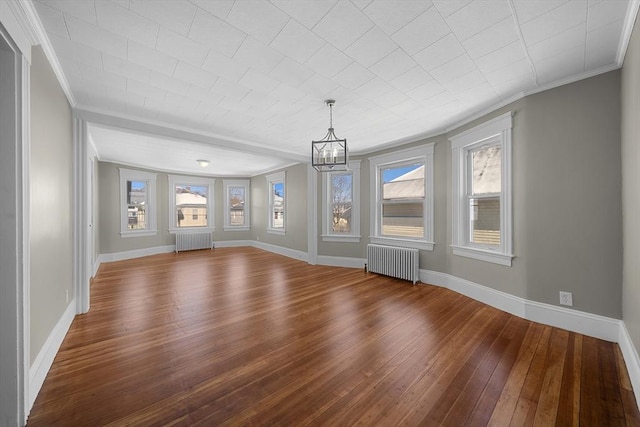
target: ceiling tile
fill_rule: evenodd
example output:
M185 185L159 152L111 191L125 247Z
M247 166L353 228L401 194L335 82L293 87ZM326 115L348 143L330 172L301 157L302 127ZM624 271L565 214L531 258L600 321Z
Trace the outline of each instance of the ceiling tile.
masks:
M381 95L394 90L394 87L389 84L383 80L377 77L375 77L355 90L354 92L363 97L367 99L372 100Z
M160 101L165 101L166 91L163 90L149 84L130 79L127 79L127 91L131 93L137 94L143 96L147 98L151 98Z
M436 95L445 91L444 87L439 83L435 80L432 80L414 89L406 94L413 99L420 101L428 99Z
M261 73L251 68L241 79L239 82L242 85L253 90L254 91L258 91L264 93L268 93L277 87L281 83L276 80Z
M516 24L512 17L509 17L496 24L470 37L461 43L472 59L476 59L486 55L497 49L519 40Z
M192 84L186 94L180 96L183 98L187 99L191 98L202 102L206 102L210 107L217 105L223 98L223 96L219 94L214 93L210 91L203 91L201 87ZM170 103L175 99L173 94L168 94L166 101Z
M168 55L180 60L199 67L203 62L208 52L208 49L192 40L162 27L160 27L157 44L157 50Z
M269 46L289 57L301 63L305 62L325 44L325 41L309 30L294 20L290 20L280 33L276 37Z
M113 3L104 1L99 1L95 3L98 25L99 27L128 38L144 45L155 48L159 25L152 21L134 13Z
M238 82L242 76L246 73L249 68L246 66L224 55L211 51L210 51L202 66L202 69L215 75L223 77L231 82Z
M197 67L191 65L181 61L177 65L173 77L177 79L197 85L203 88L209 89L213 85L217 78L213 75Z
M471 0L434 0L433 2L435 6L438 10L442 17L446 18L462 8L471 2Z
M269 75L276 80L294 87L297 87L303 83L313 75L312 71L306 67L288 58L286 58L276 66Z
M298 89L285 84L281 84L269 94L276 99L284 101L291 103L294 103L305 97L306 93Z
M329 93L337 87L336 83L318 74L315 74L298 86L299 89L311 95L316 96L320 98L326 99L328 93Z
M80 73L84 79L109 87L118 88L116 89L126 90L126 78L94 67L79 64Z
M108 31L99 28L80 19L75 18L71 16L64 16L71 39L72 40L85 45L122 58L126 58L127 52L127 42L126 38L114 34Z
M429 1L403 0L398 0L394 1L386 0L375 0L365 8L364 13L381 29L386 33L390 35L394 33L408 24L431 6ZM390 3L393 3L393 7L390 7Z
M533 71L527 58L522 60L495 70L489 73L484 73L484 76L492 86L498 86L504 82L509 82L513 80L525 80L533 83Z
M469 90L475 87L480 85L487 84L487 81L483 75L479 70L474 70L462 76L443 84L443 87L449 92L455 95Z
M101 52L79 43L50 33L49 38L53 46L55 52L58 59L67 58L82 63L96 67L102 67L102 61ZM65 67L65 74L71 70Z
M69 34L64 19L63 12L57 9L51 7L46 4L35 1L34 5L41 20L48 34L54 34L69 39Z
M189 39L193 40L206 47L230 57L234 55L246 37L245 33L237 29L225 22L199 9L195 15L193 22L188 35Z
M517 62L527 57L525 52L520 42L518 41L494 51L487 55L475 60L475 63L482 72L489 73L495 70L506 66L509 64Z
M585 45L586 24L582 23L566 31L546 39L533 45L527 47L528 54L534 62L555 56L565 51L581 46Z
M104 70L116 74L120 75L129 79L133 79L142 82L148 82L150 74L150 69L133 63L120 58L103 53L102 56Z
M372 1L373 0L351 0L354 4L358 8L361 10L365 9Z
M347 54L362 65L368 67L379 61L398 48L398 47L384 32L376 27L374 27L352 44L345 52Z
M313 29L314 32L335 46L340 49L345 49L359 38L373 26L373 23L356 7L350 1L338 1L334 6Z
M330 44L326 44L307 61L306 60L305 65L319 74L327 78L332 78L338 73L346 68L353 62L350 58Z
M249 89L241 85L230 82L223 78L218 78L215 82L211 88L212 92L222 95L232 101L236 101L241 99L249 93Z
M585 52L583 47L578 47L562 53L551 58L536 62L535 66L540 84L548 83L562 78L565 76L578 74L584 72L584 56Z
M427 73L421 66L417 66L403 74L397 77L390 81L390 84L401 91L405 93L409 92L418 87L434 79L429 73Z
M413 59L426 70L429 71L439 67L465 53L465 49L460 44L452 32L421 51L413 55Z
M333 80L342 86L348 89L353 90L361 86L368 81L374 78L376 76L358 63L353 63L335 76Z
M436 8L430 8L425 12L392 35L392 39L397 43L410 55L412 55L422 50L449 33L450 29L446 22L441 17Z
M368 68L380 77L387 80L391 80L403 74L416 66L415 61L400 49L398 49L382 60Z
M551 11L569 2L569 0L548 0L542 1L520 0L514 0L513 3L520 26Z
M226 19L235 1L236 0L214 0L216 1L208 0L188 0L192 3L196 5L211 14L221 19Z
M333 6L337 0L272 0L271 2L277 7L292 17L306 27L312 29Z
M133 12L147 17L153 21L179 34L186 36L193 20L197 7L185 0L132 0L129 9Z
M94 3L93 1L63 0L36 0L37 3L43 3L49 6L64 12L65 16L72 16L83 20L91 24L96 25L96 13Z
M623 21L630 3L623 1L614 1L608 0L592 5L590 3L587 25L587 30L591 32L597 29L616 22Z
M476 67L475 63L470 59L468 55L464 54L438 68L430 71L431 75L442 84L451 81L468 73L474 70Z
M617 55L617 50L620 40L621 31L625 21L620 20L609 24L587 33L586 48L586 67L594 69L615 63Z
M176 94L185 95L189 89L191 85L187 82L180 80L152 70L149 77L149 84Z
M227 18L227 22L235 26L265 44L269 44L283 28L290 18L284 13L270 3L258 0L244 0L235 2Z
M575 0L562 5L557 8L522 25L521 29L524 40L527 46L533 45L563 32L572 27L586 22L587 10L587 2L580 0Z
M132 62L139 65L144 66L167 75L172 75L174 71L178 61L171 57L154 49L152 49L129 40L128 43L128 52L127 59Z
M463 41L511 16L511 12L508 2L492 2L490 7L486 7L486 3L477 1L470 3L452 14L445 19L447 23L458 39L458 40Z
M270 73L284 58L282 54L250 37L247 36L233 58L234 59L243 64L256 69L266 74Z

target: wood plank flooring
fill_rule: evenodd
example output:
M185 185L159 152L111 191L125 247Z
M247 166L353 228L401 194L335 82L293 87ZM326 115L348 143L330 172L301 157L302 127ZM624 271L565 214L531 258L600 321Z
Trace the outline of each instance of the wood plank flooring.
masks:
M618 345L524 320L445 289L392 279L357 270L315 266L252 248L222 248L213 250L164 255L104 264L92 285L91 312L76 317L31 412L27 426L218 425L361 425L524 426L531 425L640 426L640 416Z

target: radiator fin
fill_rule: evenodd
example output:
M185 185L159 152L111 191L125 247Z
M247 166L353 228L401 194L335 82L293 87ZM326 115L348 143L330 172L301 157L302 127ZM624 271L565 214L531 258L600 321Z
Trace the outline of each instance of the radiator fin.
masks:
M205 233L176 233L176 252L201 249L210 249L212 246L212 237L210 232Z
M414 285L419 279L419 254L418 249L397 247L373 244L367 245L367 256L368 270L372 272L411 281Z

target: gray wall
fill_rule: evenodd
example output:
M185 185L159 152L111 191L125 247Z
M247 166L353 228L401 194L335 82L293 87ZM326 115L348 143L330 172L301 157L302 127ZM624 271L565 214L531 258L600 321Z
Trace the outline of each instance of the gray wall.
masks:
M68 305L67 294L70 301L73 297L73 165L73 141L71 108L41 48L35 46L32 50L31 81L31 152L30 175L30 251L31 255L30 274L30 355L32 363Z
M285 180L285 219L286 235L271 234L266 231L267 223L268 194L266 176L282 170L278 170L251 178L251 220L252 224L251 239L265 243L301 251L307 253L307 164L299 164L283 169L286 173Z
M640 55L640 25L636 21L630 42L627 51L622 72L622 178L623 234L623 269L622 308L623 318L632 341L636 349L640 349L640 203Z

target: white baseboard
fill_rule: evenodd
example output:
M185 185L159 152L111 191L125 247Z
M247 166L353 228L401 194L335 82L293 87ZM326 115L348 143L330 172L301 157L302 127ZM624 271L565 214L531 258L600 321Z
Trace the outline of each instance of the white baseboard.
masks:
M101 265L100 256L98 256L98 257L94 263L91 277L95 277L100 266Z
M356 268L363 269L365 264L367 259L361 258L341 257L331 256L318 255L316 262L319 266L320 265L339 267Z
M100 254L98 258L98 263L118 261L165 253L175 252L175 245L166 245L135 250L127 251L105 254Z
M621 321L620 330L620 335L618 341L627 369L635 396L638 407L640 407L640 357L630 337L625 323Z
M254 245L254 241L250 240L234 240L230 241L214 241L215 248L236 247L253 247Z
M76 302L74 298L68 305L65 311L54 327L34 361L29 372L29 393L28 412L30 411L52 365L56 355L71 325L76 313Z
M305 252L283 247L262 242L258 241L251 241L251 246L271 252L292 258L304 261L308 261L308 254Z
M613 342L618 342L620 333L620 326L622 321L598 315L537 302L531 301L444 273L426 270L420 270L420 278L422 282L444 287L509 313L525 319Z

